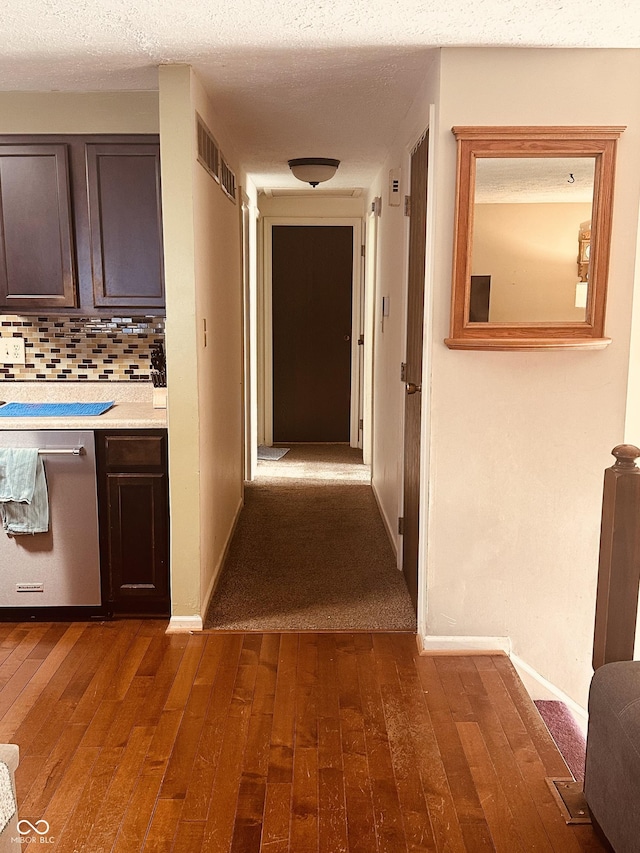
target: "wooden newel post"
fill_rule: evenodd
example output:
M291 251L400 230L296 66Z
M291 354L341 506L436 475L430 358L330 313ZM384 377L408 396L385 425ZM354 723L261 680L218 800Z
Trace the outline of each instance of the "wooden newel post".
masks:
M607 662L633 659L640 580L640 469L634 462L640 455L640 449L632 445L619 445L611 451L617 462L605 471L594 638L593 665L594 670Z

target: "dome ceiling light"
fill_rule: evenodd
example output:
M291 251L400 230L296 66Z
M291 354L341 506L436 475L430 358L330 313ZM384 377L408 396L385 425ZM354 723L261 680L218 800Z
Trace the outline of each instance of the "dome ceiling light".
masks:
M299 180L303 182L308 183L315 188L319 183L324 182L332 178L335 174L341 161L335 159L321 158L315 158L300 158L289 160L288 164L294 176Z

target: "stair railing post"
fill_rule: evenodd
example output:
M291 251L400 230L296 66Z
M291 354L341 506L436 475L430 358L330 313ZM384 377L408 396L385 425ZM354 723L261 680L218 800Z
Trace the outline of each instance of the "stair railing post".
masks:
M619 445L611 451L617 462L605 471L595 622L593 658L593 670L608 662L633 659L637 619L638 597L640 582L640 469L634 462L640 455L640 449L632 445Z

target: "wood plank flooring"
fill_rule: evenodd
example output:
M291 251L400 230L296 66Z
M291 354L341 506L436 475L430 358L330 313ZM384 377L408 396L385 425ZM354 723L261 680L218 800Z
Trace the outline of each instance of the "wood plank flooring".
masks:
M566 827L544 777L570 775L506 656L418 656L413 634L165 634L164 622L131 620L104 624L0 624L0 741L20 744L17 786L20 819L48 822L47 849L76 853L196 852L227 853L417 853L421 851L479 851L577 853L602 849L590 826Z

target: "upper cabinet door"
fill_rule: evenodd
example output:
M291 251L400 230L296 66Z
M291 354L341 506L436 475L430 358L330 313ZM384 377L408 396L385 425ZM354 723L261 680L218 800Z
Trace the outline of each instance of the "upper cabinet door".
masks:
M159 148L158 144L104 143L86 145L90 242L94 304L96 308L164 308L164 287Z
M19 312L25 309L47 309L72 308L76 306L76 288L71 216L67 146L63 144L22 144L18 145L0 145L0 310Z

